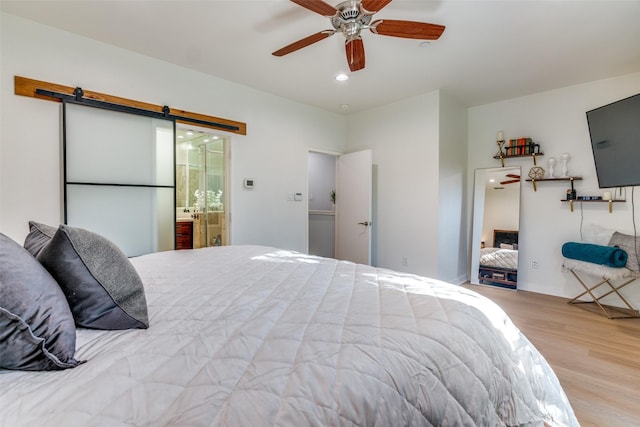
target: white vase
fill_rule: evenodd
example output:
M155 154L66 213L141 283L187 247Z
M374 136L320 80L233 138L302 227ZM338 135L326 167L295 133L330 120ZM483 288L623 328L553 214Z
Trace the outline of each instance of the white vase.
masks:
M569 177L567 164L570 157L571 156L567 153L563 153L560 157L562 164L562 176L563 178L567 178Z
M548 176L549 178L553 178L554 176L554 168L556 163L556 159L552 157L550 158L549 158L547 163L548 165Z

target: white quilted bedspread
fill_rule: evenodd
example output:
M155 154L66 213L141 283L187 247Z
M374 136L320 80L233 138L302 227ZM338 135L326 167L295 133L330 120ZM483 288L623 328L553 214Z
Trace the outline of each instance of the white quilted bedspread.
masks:
M426 278L260 246L235 246L160 253L131 259L145 283L151 327L147 330L111 331L78 330L78 358L88 362L73 369L54 372L0 372L0 422L2 426L248 426L544 426L578 426L570 406L556 378L544 359L495 304L471 291Z
M495 248L481 248L480 266L499 268L509 270L518 270L518 250Z

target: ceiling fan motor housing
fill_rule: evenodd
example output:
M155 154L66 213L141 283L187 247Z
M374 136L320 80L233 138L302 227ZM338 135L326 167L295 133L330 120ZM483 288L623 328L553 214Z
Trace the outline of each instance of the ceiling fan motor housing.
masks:
M336 30L341 31L348 40L352 40L358 38L362 29L368 28L372 18L372 14L365 13L361 10L359 2L347 1L337 5L336 8L337 12L331 19L331 23Z

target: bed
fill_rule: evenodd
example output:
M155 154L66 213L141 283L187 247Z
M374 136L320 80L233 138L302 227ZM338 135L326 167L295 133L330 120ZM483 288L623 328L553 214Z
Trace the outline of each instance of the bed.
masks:
M98 330L77 327L75 358L86 362L69 369L41 372L0 370L1 426L385 426L478 425L579 426L567 398L549 364L493 302L465 288L418 276L264 246L240 245L156 253L130 259L143 284L148 308L148 329Z
M517 283L518 255L518 231L512 230L494 230L493 247L485 247L481 248L479 267L479 279L481 284L487 284L516 289Z

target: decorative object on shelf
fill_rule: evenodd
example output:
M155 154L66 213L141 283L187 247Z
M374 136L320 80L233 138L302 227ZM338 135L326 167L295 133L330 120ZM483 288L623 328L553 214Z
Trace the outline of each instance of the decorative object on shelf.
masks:
M562 153L560 157L560 159L562 163L562 174L561 176L565 178L569 177L567 164L570 158L570 157L569 153Z
M505 142L504 136L504 132L503 131L499 131L497 135L497 140L496 142L499 148L497 155L494 157L499 158L500 158L502 167L504 167L505 166L504 161L504 153L503 149Z
M535 166L530 169L528 175L532 182L534 187L534 191L537 191L536 184L536 180L538 180L543 179L545 172L543 168L538 166Z
M508 147L505 148L506 154L508 156L519 156L528 155L539 154L539 144L535 144L531 138L527 137L522 137L515 139L510 139Z
M602 199L606 201L608 201L612 200L612 193L609 191L605 191L603 194Z
M549 178L553 178L554 176L554 169L556 164L556 160L554 157L550 157L547 162L548 168L548 176Z
M499 131L497 135L497 140L496 142L499 148L498 153L492 157L495 159L500 159L502 167L505 166L504 158L521 157L532 157L534 166L537 165L536 156L543 155L543 154L540 150L540 145L536 143L535 144L531 138L526 138L510 139L509 144L505 146L506 141L504 138L504 131Z

